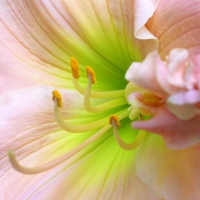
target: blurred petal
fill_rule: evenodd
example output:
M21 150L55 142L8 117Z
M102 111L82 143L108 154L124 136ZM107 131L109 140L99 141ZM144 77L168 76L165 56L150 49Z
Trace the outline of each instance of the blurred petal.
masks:
M171 49L176 48L184 48L189 49L190 55L199 54L200 52L200 44L199 40L200 28L199 18L200 12L200 5L199 0L188 1L186 0L175 0L177 1L169 0L161 0L153 16L146 25L148 29L152 34L158 38L159 42L159 51L163 59L169 53Z
M200 150L200 146L191 147L187 149L177 151L168 149L160 137L153 135L149 135L143 143L139 147L136 154L136 171L140 179L148 185L151 186L149 187L163 198L161 199L170 200L196 200L200 198L200 192L199 188L200 180L200 162L199 158ZM186 137L183 134L182 137Z
M145 121L138 121L133 123L133 127L137 129L147 130L147 131L159 134L163 137L168 147L172 148L173 149L181 149L198 144L200 141L200 125L199 127L200 120L200 116L196 116L193 118L185 121L177 118L170 113L165 109L161 108L157 114L152 119Z
M170 111L176 116L180 119L185 120L191 119L193 117L197 114L198 114L198 112L195 104L199 102L200 100L200 95L198 91L194 90L188 90L190 91L180 92L176 93L170 96L167 101L167 106Z
M138 63L140 62L133 62L132 64L127 71L125 76L127 80L132 82L136 84L142 88L144 88L158 94L162 96L166 96L166 93L171 91L173 88L168 82L166 75L168 71L166 64L163 62L156 51L152 51L154 52L149 53L142 63Z

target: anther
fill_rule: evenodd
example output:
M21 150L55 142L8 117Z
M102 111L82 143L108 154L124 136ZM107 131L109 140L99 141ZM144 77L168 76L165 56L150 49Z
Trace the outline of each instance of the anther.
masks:
M53 101L56 101L58 106L58 107L62 108L63 104L62 106L62 97L59 91L55 90L53 92L52 90L53 98L52 96Z
M116 116L110 116L110 118L109 122L112 126L116 126L118 129L121 125L119 122L119 118Z
M79 79L80 75L79 70L79 66L78 62L75 58L71 57L70 59L70 63L73 77L76 79Z
M92 84L96 84L96 78L95 73L93 69L91 67L87 66L86 69L88 77L88 78L91 82Z

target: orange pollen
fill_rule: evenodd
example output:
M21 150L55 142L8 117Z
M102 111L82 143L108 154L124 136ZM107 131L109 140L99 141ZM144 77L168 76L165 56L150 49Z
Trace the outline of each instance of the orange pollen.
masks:
M86 68L87 74L89 79L91 80L92 84L96 84L96 78L94 70L90 67L88 65Z
M117 116L110 116L110 118L109 122L112 126L113 125L113 121L117 127L118 129L121 125L119 122L119 120Z
M142 94L143 98L142 101L146 104L150 106L161 106L162 104L161 99L162 101L162 99L158 97L151 93L144 93Z
M55 102L55 99L57 99L58 107L62 108L62 97L59 91L55 90L53 92L52 90L53 97L52 98Z
M70 63L73 77L76 79L79 79L80 75L79 70L79 65L77 60L73 57L70 58Z

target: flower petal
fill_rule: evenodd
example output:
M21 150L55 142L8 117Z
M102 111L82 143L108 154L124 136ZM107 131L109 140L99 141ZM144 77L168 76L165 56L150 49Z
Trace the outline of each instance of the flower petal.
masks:
M166 68L165 65L161 59L156 51L152 51L154 52L149 53L145 59L142 63L137 62L133 62L131 66L129 68L126 73L126 79L136 84L141 87L151 91L152 92L156 93L161 96L163 96L167 94L163 90L164 87L166 91L170 89L170 85L169 85L166 80L166 76L164 78L161 72L166 72ZM157 77L159 77L159 76L163 77L163 79L161 85L160 84L160 77L158 82ZM160 73L159 74L159 75L156 74Z
M160 196L160 199L171 200L181 200L186 199L195 200L200 198L200 192L198 188L200 181L200 177L199 173L200 163L199 157L200 149L200 145L186 149L177 151L168 149L163 141L161 137L149 134L145 141L140 145L137 151L136 158L136 172L139 178L149 186L154 191Z
M146 42L141 42L143 49L142 51L145 51L145 55L153 50L157 49L157 44L158 46L157 39L145 26L150 17L152 16L156 9L158 5L160 0L145 0L147 1L136 0L135 3L135 22L134 26L135 30L135 34L134 32L135 37L141 40L143 40ZM151 40L151 42L147 41L150 40Z
M166 0L161 0L153 16L146 25L148 29L152 34L158 38L159 42L159 51L163 59L167 55L168 55L171 49L176 48L184 48L189 49L190 55L199 54L200 52L200 44L199 40L200 28L199 20L200 10L200 4L198 0L191 1L183 0L170 1Z
M41 83L47 85L53 85L59 87L72 87L71 78L71 70L69 64L69 57L74 56L81 64L81 72L89 64L96 71L98 80L103 86L107 85L107 90L125 86L126 82L122 75L133 60L141 60L140 46L139 41L134 38L134 21L136 20L134 15L135 1L96 1L92 0L84 2L80 1L64 1L59 0L55 2L49 1L18 0L14 2L9 0L2 0L0 4L1 9L0 16L0 35L1 33L0 45L4 50L4 54L10 59L5 62L1 61L2 67L11 71L19 73L23 76L27 76L35 83ZM156 6L149 0L152 4L150 13L142 22L145 23L151 15ZM109 77L117 77L111 82ZM86 76L82 81L87 82ZM146 5L145 1L142 5ZM76 13L73 9L76 8ZM105 70L107 75L105 77Z
M133 123L133 127L137 129L147 130L148 131L154 133L160 134L164 139L168 147L172 148L173 149L181 149L189 147L198 144L200 141L200 128L199 124L200 122L200 118L199 116L195 116L195 117L186 121L178 119L178 118L174 116L165 109L161 108L157 114L151 119L146 121L136 122Z
M185 120L190 119L196 115L197 113L198 112L195 104L197 104L200 100L200 96L198 91L196 90L188 90L190 91L183 92L179 92L172 95L168 98L167 102L167 106L171 112L175 115L180 119Z
M188 61L189 54L187 50L185 49L173 49L170 53L168 59L168 66L169 72L167 76L167 79L171 85L173 85L177 87L184 87L185 80L183 80L184 75L187 61Z

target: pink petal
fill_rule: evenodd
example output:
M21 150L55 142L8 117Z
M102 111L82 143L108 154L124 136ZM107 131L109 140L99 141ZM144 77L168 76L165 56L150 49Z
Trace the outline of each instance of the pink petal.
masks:
M184 48L189 49L190 55L199 54L200 52L200 40L199 42L200 28L199 18L200 14L200 5L199 0L190 1L184 0L168 1L170 0L162 0L159 4L157 9L152 17L147 24L148 30L158 38L159 42L159 51L163 58L169 53L171 49L176 48Z
M172 104L179 105L190 104L194 104L200 101L200 96L199 91L195 90L190 90L186 91L178 92L170 96L167 101Z
M185 49L173 49L170 53L168 59L168 66L169 72L167 76L167 79L170 84L175 86L176 87L184 87L185 80L183 80L183 78L185 74L186 63L187 63L189 55L188 51Z
M165 91L163 91L163 89L158 82L157 79L158 74L156 74L156 69L157 71L157 73L165 72L165 65L161 59L156 51L153 52L148 54L144 61L142 63L134 62L132 64L127 71L125 76L127 80L132 82L141 87L151 91L152 92L157 93L162 96L166 95ZM167 88L168 86L166 82L165 83L163 82L165 84L163 86ZM161 68L160 69L160 70L157 69Z
M170 112L178 118L178 119L183 120L189 120L193 118L197 113L196 110L195 105L189 104L181 105L177 105L170 103L168 103L167 106Z
M152 119L145 121L138 121L133 123L133 127L136 129L140 129L149 131L150 132L160 134L164 139L168 147L172 148L173 149L181 149L189 147L198 144L200 141L200 125L199 127L200 120L200 116L197 116L189 120L185 121L181 120L174 116L165 109L161 108L157 115L152 118Z
M194 74L193 75L196 79L197 81L198 79L197 83L200 88L200 82L199 84L200 76L200 66L199 68L200 64L200 55L196 55L191 58L191 62L194 67L193 68L194 72L193 70Z
M200 145L186 149L177 151L178 150L172 150L167 148L161 137L155 135L149 134L145 141L141 144L137 150L136 159L136 172L139 178L148 185L149 185L151 189L160 195L160 199L171 200L196 200L200 199L200 189L199 191L200 177L199 173L200 165L200 161L199 157L200 153Z
M195 90L188 90L190 91L185 91L176 93L170 96L167 100L167 106L171 112L172 113L180 119L185 120L187 120L193 118L197 113L197 109L195 105L197 103L200 101L200 96L199 91Z

